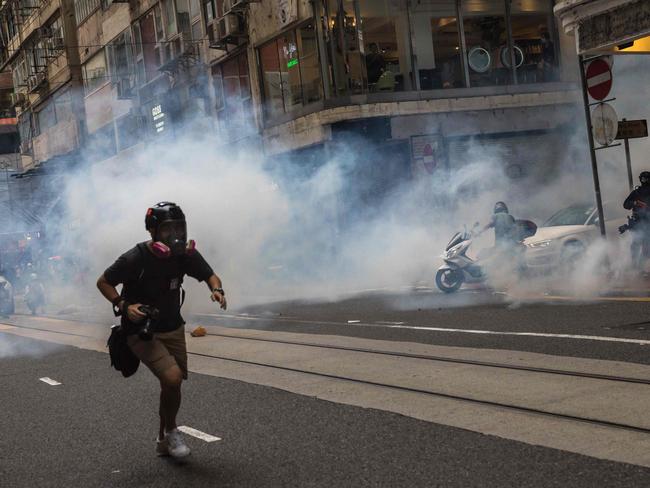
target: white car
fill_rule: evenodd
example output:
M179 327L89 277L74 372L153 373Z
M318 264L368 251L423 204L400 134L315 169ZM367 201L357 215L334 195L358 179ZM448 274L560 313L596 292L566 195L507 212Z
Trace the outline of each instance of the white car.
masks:
M541 269L567 265L571 266L575 259L582 255L588 246L600 236L600 229L597 209L594 204L576 204L561 210L555 214L537 229L537 233L533 236L524 240L526 248L526 262L530 269ZM621 205L604 204L605 225L608 238L618 235L618 227L626 223L627 212Z

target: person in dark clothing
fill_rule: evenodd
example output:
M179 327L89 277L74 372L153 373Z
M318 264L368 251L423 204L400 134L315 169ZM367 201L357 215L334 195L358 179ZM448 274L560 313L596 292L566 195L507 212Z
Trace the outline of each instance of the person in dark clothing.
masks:
M187 357L183 319L180 312L184 295L181 285L185 274L205 282L210 290L212 301L220 304L222 309L226 309L226 300L221 281L199 252L195 249L193 240L188 242L185 216L179 206L170 202L161 202L148 209L144 223L152 239L138 244L118 258L98 279L97 285L103 296L113 304L116 315L121 315L121 324L127 335L127 343L131 350L153 373L160 381L160 426L156 449L157 454L161 456L169 455L179 458L189 455L190 451L177 429L176 418L181 402L181 383L187 376ZM152 337L139 334L143 322L148 316L142 305L157 309L158 313L151 321ZM122 287L121 294L115 289L120 283Z
M633 236L632 240L631 249L632 257L635 268L640 270L643 263L643 257L647 256L648 252L646 248L650 243L650 171L642 171L639 176L641 186L634 189L626 199L623 204L624 208L632 211L635 224L631 231Z
M371 43L369 47L369 52L366 56L365 60L369 84L375 84L379 79L385 70L386 64L383 55L379 51L379 46L375 43Z

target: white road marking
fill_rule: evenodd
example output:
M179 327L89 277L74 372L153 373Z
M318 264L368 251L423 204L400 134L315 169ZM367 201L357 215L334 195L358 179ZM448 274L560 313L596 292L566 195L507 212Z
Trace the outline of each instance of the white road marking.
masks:
M38 379L41 381L43 381L43 382L52 386L57 386L63 384L59 382L52 379L48 377L43 377Z
M376 324L383 325L403 325L404 323L404 322L386 321L377 321Z
M650 340L623 338L603 336L576 335L568 334L539 333L527 332L506 332L482 330L447 328L422 326L381 323L377 322L373 324L362 323L358 321L347 321L347 324L357 324L360 326L399 328L419 330L428 330L438 332L452 332L472 334L497 335L506 336L517 336L540 337L566 339L589 340L605 342L611 342L628 343L642 345L650 345ZM345 323L339 322L296 319L292 322L319 324L344 325ZM249 320L269 320L258 317L251 316L242 318ZM220 315L214 314L199 314L218 317Z
M202 440L209 443L222 440L221 438L208 434L190 427L186 426L178 426L178 430L184 433Z
M563 338L609 342L614 342L629 343L643 345L650 345L650 340L624 338L601 336L544 333L522 332L506 332L483 330L461 329L433 327L421 326L395 325L390 325L386 327L420 330L427 330L439 332L452 332L474 334L513 336L542 337L551 338Z

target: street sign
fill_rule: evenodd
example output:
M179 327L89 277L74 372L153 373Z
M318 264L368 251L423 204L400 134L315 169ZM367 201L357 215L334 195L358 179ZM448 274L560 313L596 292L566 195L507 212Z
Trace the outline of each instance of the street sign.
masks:
M625 139L640 138L648 137L648 131L647 122L644 118L643 120L623 120L618 122L618 129L616 139L621 140Z
M612 85L612 75L610 66L604 59L597 59L589 63L586 72L586 79L587 89L592 98L596 100L604 100L610 92Z
M423 176L434 174L440 163L441 139L439 135L422 135L411 137L412 159L413 157L414 168L417 173Z
M610 145L616 137L618 130L618 116L612 106L606 103L600 103L593 111L591 115L592 123L592 128L594 139L600 144L604 146Z
M430 144L426 144L423 149L423 165L429 174L432 174L437 164L432 146Z

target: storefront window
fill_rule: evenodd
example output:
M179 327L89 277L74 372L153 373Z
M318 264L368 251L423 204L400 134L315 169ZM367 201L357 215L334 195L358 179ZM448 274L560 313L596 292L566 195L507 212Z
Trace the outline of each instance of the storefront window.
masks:
M264 96L264 107L267 117L272 117L279 114L284 113L283 97L282 92L282 82L279 64L279 59L276 40L264 45L259 51L260 61L262 69Z
M248 58L246 54L242 54L215 66L212 71L213 75L213 85L215 89L217 115L221 131L229 138L239 138L250 134L254 127L253 115L251 111L251 96L248 69Z
M289 112L302 104L300 80L300 73L297 46L295 39L295 32L292 31L279 38L277 44L282 85L282 89L285 111Z
M421 2L413 6L412 17L412 36L420 86L421 90L464 87L464 70L462 54L459 23L457 17L455 1L435 2L430 0Z
M327 0L328 26L330 42L330 50L332 58L331 65L336 83L338 95L364 93L367 89L367 77L365 65L365 59L361 50L363 46L362 39L363 35L362 31L357 29L356 1L352 0Z
M260 62L262 67L265 104L265 112L268 118L281 113L289 112L304 105L320 100L323 95L319 59L314 26L310 23L296 30L290 31L263 46L259 51Z
M320 69L316 31L313 24L309 24L297 30L299 61L299 66L303 89L303 103L311 103L322 99L323 93L322 77Z
M368 88L370 92L393 91L412 89L411 82L411 55L407 9L405 0L359 0L361 20L361 28Z
M529 83L555 81L557 73L556 52L553 40L553 23L551 6L549 0L513 0L511 10L511 20L513 40L515 46L514 50L517 58L517 82L522 83Z
M505 18L505 0L461 0L463 14L470 82L471 86L479 86L502 85L512 83L512 72L509 61L507 32Z

